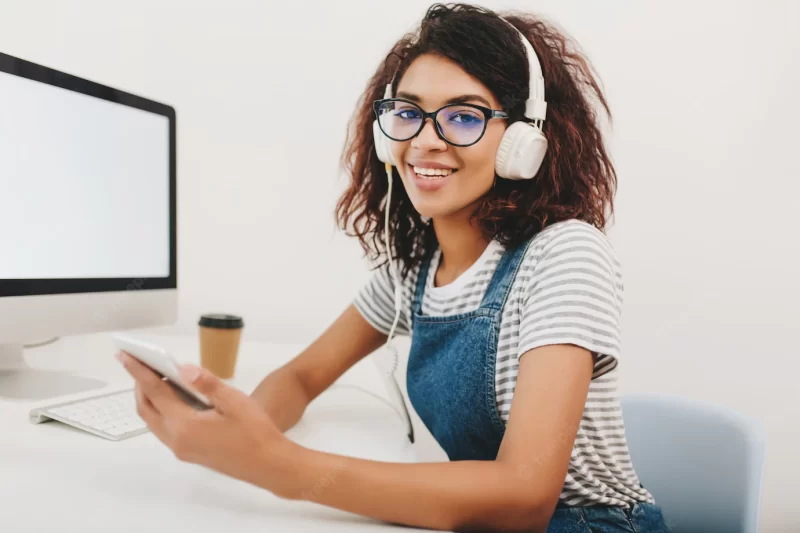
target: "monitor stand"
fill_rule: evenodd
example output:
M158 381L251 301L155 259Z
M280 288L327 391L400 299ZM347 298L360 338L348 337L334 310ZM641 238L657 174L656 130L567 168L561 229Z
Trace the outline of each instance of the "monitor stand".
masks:
M78 376L62 371L35 369L28 366L23 355L23 346L19 344L4 345L0 343L0 400L37 401L93 390L105 386L105 382L97 379Z

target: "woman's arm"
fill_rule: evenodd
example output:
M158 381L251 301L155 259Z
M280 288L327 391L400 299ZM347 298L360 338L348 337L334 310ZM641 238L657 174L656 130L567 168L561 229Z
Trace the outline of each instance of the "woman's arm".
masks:
M350 305L325 332L303 351L288 363L269 374L253 392L252 396L267 412L281 431L285 431L297 423L310 402L326 389L347 370L357 362L380 347L386 340L386 335L378 331L363 318L354 305Z
M521 357L516 389L505 434L496 461L462 461L433 464L397 464L357 459L309 450L287 439L254 399L214 377L211 373L194 366L181 367L182 378L211 399L215 409L199 412L188 406L154 373L133 358L120 354L120 359L136 381L137 410L154 434L183 461L193 462L262 487L284 498L308 500L385 521L431 528L462 531L544 531L563 487L573 444L587 396L593 365L590 351L566 344L533 348Z
M274 469L264 469L270 478L257 483L288 498L304 499L385 521L438 529L465 531L544 531L558 500L566 475L571 452L587 396L593 368L593 358L587 350L571 345L536 347L521 358L516 390L505 435L496 461L463 461L444 463L396 464L356 459L297 448L285 455L285 474L279 476L290 485L276 487ZM265 465L272 460L263 458Z

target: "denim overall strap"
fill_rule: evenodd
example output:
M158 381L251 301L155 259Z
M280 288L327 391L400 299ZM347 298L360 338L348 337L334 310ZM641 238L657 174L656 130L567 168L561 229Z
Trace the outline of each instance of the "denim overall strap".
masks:
M407 374L408 396L418 415L451 460L495 460L505 431L505 425L499 415L496 404L495 379L497 351L502 308L505 303L527 247L523 245L506 250L497 267L478 310L448 316L426 316L421 313L422 302L430 270L431 259L424 260L419 270L413 305L411 344Z
M500 312L503 308L510 292L510 288L515 278L526 252L530 242L530 240L513 248L507 249L500 261L481 302L481 308L494 310Z
M429 253L428 257L423 260L420 266L416 283L414 299L412 305L412 314L421 314L421 306L430 266L433 255Z

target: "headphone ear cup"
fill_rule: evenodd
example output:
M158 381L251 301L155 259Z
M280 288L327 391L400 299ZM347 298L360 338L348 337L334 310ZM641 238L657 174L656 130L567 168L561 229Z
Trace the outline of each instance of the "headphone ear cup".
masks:
M502 178L517 180L533 178L539 170L545 155L547 147L547 141L543 134L533 125L520 121L510 125L506 130L497 151L496 158L496 174Z
M373 134L375 147L377 155L380 161L384 163L388 163L394 166L397 166L394 160L390 145L389 139L380 128L377 120L373 120Z

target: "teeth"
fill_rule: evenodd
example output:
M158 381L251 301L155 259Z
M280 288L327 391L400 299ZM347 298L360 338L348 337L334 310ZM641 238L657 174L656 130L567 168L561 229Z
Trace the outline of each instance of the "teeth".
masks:
M444 177L449 175L455 172L455 169L427 168L418 167L414 166L413 169L415 173L424 179L436 179L436 177Z

